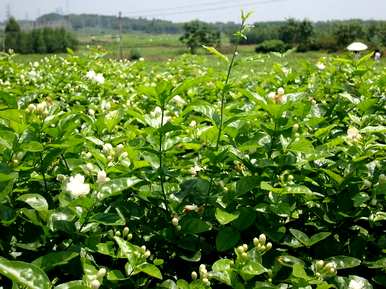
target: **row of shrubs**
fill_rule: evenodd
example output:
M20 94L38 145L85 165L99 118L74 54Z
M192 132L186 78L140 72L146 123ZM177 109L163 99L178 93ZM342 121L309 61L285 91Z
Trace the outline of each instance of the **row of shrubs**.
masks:
M6 51L11 49L18 53L55 53L66 52L68 48L75 50L77 48L78 42L74 36L64 28L53 28L47 27L39 29L33 29L29 31L21 31L19 24L11 17L6 26L5 33L5 42L4 44Z

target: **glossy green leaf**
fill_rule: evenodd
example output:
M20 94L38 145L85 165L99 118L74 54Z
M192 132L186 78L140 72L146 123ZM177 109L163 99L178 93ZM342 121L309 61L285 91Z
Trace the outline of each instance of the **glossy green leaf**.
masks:
M220 209L221 208L216 208L215 216L217 220L220 224L225 225L235 220L239 217L239 213L229 213L225 211Z
M17 200L24 202L31 206L31 207L37 211L47 211L48 209L48 204L45 198L42 196L38 194L22 194Z
M152 277L162 280L162 276L161 272L156 266L152 264L147 263L141 266L140 266L139 270L140 270L144 273Z
M32 264L27 263L18 261L10 261L0 256L0 274L10 279L18 284L26 287L29 289L50 289L51 285L50 281L44 271L38 267Z
M240 239L240 233L235 229L231 227L226 227L219 231L216 237L216 246L217 250L221 252L229 250L236 246Z
M46 255L40 257L33 261L32 264L33 264L45 271L48 271L58 266L64 265L68 263L79 255L80 254L76 252L66 251L63 251L59 252L53 252Z
M329 258L325 261L332 262L333 262L336 264L336 268L338 269L342 269L353 268L359 266L361 263L362 262L358 259L353 257L345 256L337 256Z

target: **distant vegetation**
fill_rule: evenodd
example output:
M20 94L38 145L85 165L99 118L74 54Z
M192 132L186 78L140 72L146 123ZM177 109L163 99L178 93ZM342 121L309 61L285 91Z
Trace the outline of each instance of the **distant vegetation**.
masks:
M256 52L284 51L295 47L300 52L321 50L332 52L342 50L350 43L354 41L363 41L373 49L384 49L386 45L386 21L365 20L356 20L313 22L306 20L289 19L285 21L255 23L247 34L247 38L242 40L242 44L256 46ZM90 36L103 35L110 36L118 33L119 25L119 19L115 16L105 16L88 14L74 15L76 14L63 15L52 13L41 16L34 22L20 21L21 30L26 32L18 32L17 40L13 35L14 31L8 33L7 43L11 43L4 48L14 48L18 53L62 52L67 47L76 47L76 41L66 30L73 30L79 37L81 43L94 44L111 47L103 41L96 41ZM211 45L218 45L223 39L222 43L234 42L233 34L238 28L239 24L233 22L221 23L205 23L197 21L186 23L176 23L159 19L131 18L123 17L121 21L123 34L142 33L152 35L149 39L149 46L160 46L152 42L154 35L175 35L176 40L182 34L181 41L193 54L202 44ZM137 46L138 42L128 49L142 49L142 45ZM177 41L172 45L182 47ZM140 50L136 50L135 57L140 54ZM200 33L191 33L192 28ZM161 46L167 45L163 42ZM109 42L115 38L111 38Z
M46 27L39 29L34 29L27 31L22 31L20 26L14 18L10 18L5 27L5 36L4 47L7 51L11 49L18 53L55 53L66 52L67 48L75 49L77 46L77 40L68 32L62 27L54 28Z

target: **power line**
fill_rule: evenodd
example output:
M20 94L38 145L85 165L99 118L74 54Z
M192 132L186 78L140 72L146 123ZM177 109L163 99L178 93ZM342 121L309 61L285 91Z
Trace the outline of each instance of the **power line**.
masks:
M223 1L205 2L192 4L180 6L176 6L167 8L162 8L150 10L141 10L133 11L126 13L127 15L131 14L150 13L158 13L162 11L167 11L183 9L190 8L199 8L196 6L211 6L220 4L224 4L226 2L236 2L233 0L227 0L229 1L224 0Z
M162 13L152 13L148 14L144 13L141 15L129 15L132 17L157 17L174 15L178 15L194 13L213 11L216 11L222 9L231 9L236 8L241 6L246 7L254 6L259 5L269 4L277 2L282 2L287 1L289 0L267 0L263 1L250 1L246 3L241 3L229 5L219 6L211 8L207 8L192 10L185 10L172 12Z

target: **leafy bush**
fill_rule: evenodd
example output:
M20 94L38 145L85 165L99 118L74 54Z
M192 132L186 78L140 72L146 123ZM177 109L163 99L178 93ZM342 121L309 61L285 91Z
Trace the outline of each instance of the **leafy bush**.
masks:
M139 49L131 49L129 58L131 59L129 60L138 60L142 57L141 53Z
M385 159L385 69L373 65L370 55L360 59L334 57L292 68L275 64L269 73L252 74L245 77L232 69L235 62L212 49L209 50L230 66L223 71L204 66L202 58L188 56L157 66L150 63L107 60L101 55L53 57L29 64L17 64L9 54L0 56L0 129L0 264L1 284L6 288L135 288L221 288L225 286L236 288L368 288L385 286Z
M289 47L283 41L276 39L272 40L267 40L256 46L255 51L259 53L279 52L285 52Z

